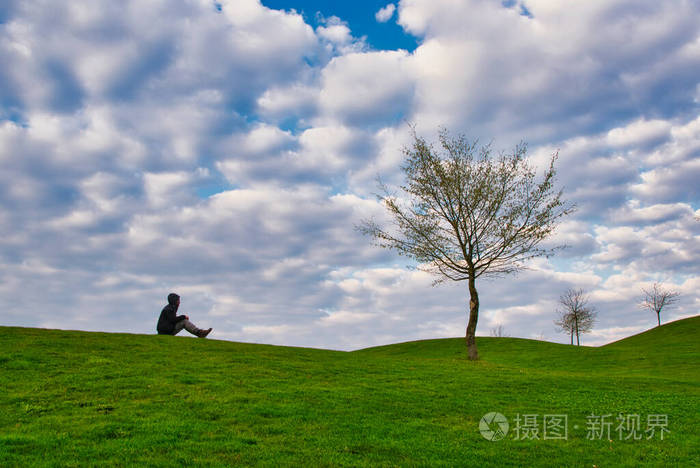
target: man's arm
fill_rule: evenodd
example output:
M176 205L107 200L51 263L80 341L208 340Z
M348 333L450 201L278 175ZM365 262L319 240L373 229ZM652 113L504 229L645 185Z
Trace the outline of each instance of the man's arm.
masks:
M175 324L179 322L188 318L186 315L182 315L178 316L176 315L176 311L172 306L168 306L169 310L167 316L168 316L167 320L171 323Z

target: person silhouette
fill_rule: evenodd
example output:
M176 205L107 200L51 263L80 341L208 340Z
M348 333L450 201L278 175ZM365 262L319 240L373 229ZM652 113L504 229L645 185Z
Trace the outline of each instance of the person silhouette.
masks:
M167 298L168 304L162 310L157 325L157 332L161 335L176 335L184 328L190 333L200 338L204 338L212 331L212 327L206 330L199 328L192 323L187 315L176 315L180 304L180 296L174 293L170 293Z

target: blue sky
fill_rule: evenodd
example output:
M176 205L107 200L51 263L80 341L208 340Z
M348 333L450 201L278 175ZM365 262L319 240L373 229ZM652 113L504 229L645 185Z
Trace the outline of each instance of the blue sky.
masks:
M552 240L572 247L554 259L533 261L525 273L480 284L481 314L477 334L486 335L499 324L512 336L568 342L553 326L558 296L570 287L585 288L599 312L599 322L583 344L602 344L654 326L656 317L637 306L642 289L657 280L681 292L681 302L662 316L663 321L697 315L700 302L700 184L700 5L691 1L612 0L603 2L405 0L398 2L289 2L242 0L214 2L207 0L96 2L6 1L0 9L0 177L0 324L151 334L168 292L181 294L183 311L201 326L215 327L211 338L343 349L417 339L464 335L467 291L463 283L432 287L433 278L391 253L376 248L352 228L363 218L387 219L375 198L377 174L391 184L401 184L402 148L411 142L408 121L427 139L434 139L440 126L507 150L526 140L533 165L542 165L558 150L558 182L579 211L563 222Z

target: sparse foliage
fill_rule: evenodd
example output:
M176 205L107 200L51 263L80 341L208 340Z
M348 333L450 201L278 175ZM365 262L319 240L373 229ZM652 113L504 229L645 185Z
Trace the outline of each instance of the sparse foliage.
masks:
M493 337L507 337L509 336L506 332L502 324L499 324L495 327L491 328L490 332L490 336Z
M641 308L649 310L657 314L657 326L660 326L660 315L662 310L672 306L677 302L680 295L679 291L665 289L662 285L657 282L655 282L650 289L643 289L644 296L640 304Z
M556 153L540 181L536 181L536 172L526 160L526 145L520 144L509 154L494 155L490 145L480 147L462 137L452 138L444 129L439 136L440 150L436 149L414 133L413 146L405 149L406 160L403 168L407 183L401 187L401 197L390 194L385 186L380 199L394 220L393 229L387 230L372 220L365 220L359 227L360 231L372 237L379 246L395 250L418 261L420 268L437 275L436 284L446 280L467 281L470 297L468 322L465 337L469 359L478 359L475 337L480 302L475 282L479 277L500 276L522 270L529 259L552 255L557 248L545 248L540 244L551 235L559 219L572 211L573 207L562 201L562 192L554 189Z
M591 331L598 315L594 307L589 304L589 298L582 289L568 289L559 299L560 308L557 311L558 317L554 322L558 331L569 333L571 337L571 343L573 346L573 337L576 336L577 345L580 345L580 335Z

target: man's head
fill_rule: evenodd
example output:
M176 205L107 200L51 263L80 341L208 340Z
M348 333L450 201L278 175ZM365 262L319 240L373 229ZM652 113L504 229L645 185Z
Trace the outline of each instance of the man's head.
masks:
M174 293L170 293L168 296L168 303L172 305L179 305L180 300L180 296Z

